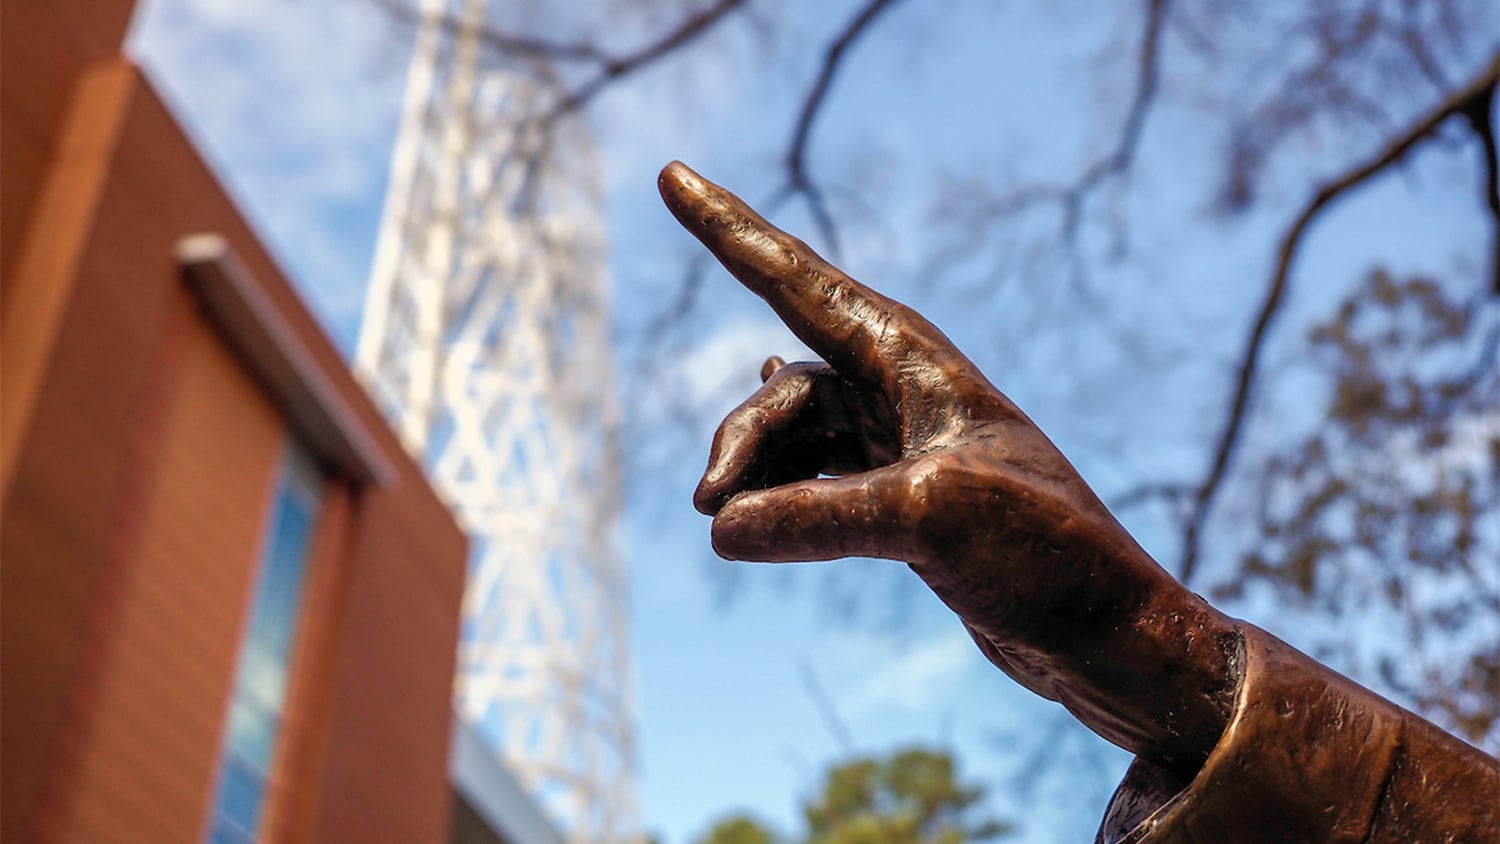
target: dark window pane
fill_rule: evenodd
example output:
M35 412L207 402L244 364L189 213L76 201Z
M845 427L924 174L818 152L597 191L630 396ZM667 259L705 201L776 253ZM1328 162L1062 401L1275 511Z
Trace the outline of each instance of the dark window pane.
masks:
M266 780L273 761L277 732L286 695L289 670L288 662L295 636L319 497L316 469L302 452L295 450L285 469L272 507L234 689L209 840L213 844L240 844L254 840L263 806Z

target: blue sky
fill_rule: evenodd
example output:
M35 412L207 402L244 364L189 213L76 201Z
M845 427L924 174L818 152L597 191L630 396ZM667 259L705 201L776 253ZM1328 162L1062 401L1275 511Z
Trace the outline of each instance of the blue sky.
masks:
M1205 118L1217 90L1203 58L1178 63L1146 136L1167 152L1142 158L1125 191L1105 196L1093 213L1128 218L1131 259L1108 264L1091 279L1096 305L1081 312L1054 254L1025 247L1046 218L980 234L995 245L994 260L935 278L923 263L935 243L967 232L954 210L972 182L1064 179L1108 147L1131 90L1129 46L1138 23L1109 4L990 4L899 4L855 52L821 120L813 155L845 227L845 268L925 311L1050 433L1104 496L1146 479L1199 473L1249 308L1269 267L1271 235L1302 199L1307 174L1338 169L1337 151L1312 148L1271 181L1262 207L1230 224L1204 215L1203 200L1225 131ZM867 561L809 566L737 567L716 560L689 498L716 419L750 390L766 353L797 357L798 345L754 299L715 272L703 308L678 335L675 357L649 361L651 389L623 398L634 461L626 501L640 717L641 805L647 826L670 844L684 844L722 812L744 808L794 830L797 804L829 762L849 751L821 716L803 678L810 669L836 706L858 751L880 751L912 740L954 745L968 771L992 788L994 810L1022 823L1025 841L1087 841L1128 758L988 667L948 612L899 565ZM409 37L358 0L148 0L136 25L132 48L344 350L355 339L398 117ZM755 202L777 188L776 151L790 132L795 98L817 62L819 38L843 23L856 3L766 4L794 20L796 37L763 46L742 27L729 27L696 52L653 68L601 101L590 117L600 138L622 369L634 366L640 333L697 250L660 205L653 180L661 164L678 157ZM1298 365L1298 326L1329 307L1363 268L1380 259L1398 269L1473 276L1474 252L1453 245L1484 242L1468 153L1432 152L1343 205L1312 232L1280 343L1270 348L1272 372ZM1174 547L1162 513L1139 511L1125 518L1148 548L1169 558ZM881 621L846 624L827 606L830 589L862 593ZM1270 393L1256 419L1306 419L1305 395ZM1236 610L1297 643L1297 629L1254 601ZM1066 764L1034 782L1025 773L1037 746L1053 747ZM1041 285L974 288L975 273L996 268ZM668 422L669 396L705 421L687 431ZM806 212L792 204L775 217L785 228L811 234ZM930 201L933 180L950 182L954 203ZM1103 252L1107 226L1093 226L1087 248Z

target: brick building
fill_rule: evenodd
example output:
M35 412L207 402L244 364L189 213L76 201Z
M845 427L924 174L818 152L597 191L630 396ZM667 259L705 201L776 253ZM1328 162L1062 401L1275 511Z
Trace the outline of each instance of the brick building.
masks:
M449 708L467 547L461 531L146 79L120 52L133 5L127 0L0 0L0 274L0 808L0 836L5 842L442 841L470 816L447 778L454 719Z

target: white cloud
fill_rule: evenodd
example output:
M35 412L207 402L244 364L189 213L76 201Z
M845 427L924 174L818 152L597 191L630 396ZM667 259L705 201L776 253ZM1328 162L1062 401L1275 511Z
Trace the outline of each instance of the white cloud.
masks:
M665 422L667 417L686 411L715 420L748 396L759 385L758 372L766 357L775 354L789 360L815 360L816 356L794 337L772 314L760 318L746 317L717 328L694 346L657 362L649 380L650 386L661 394L657 400L642 404L638 409L638 425L653 426Z
M330 323L329 328L347 342L357 324L398 114L410 33L390 24L371 5L360 3L293 3L282 0L158 0L144 5L132 33L130 48L228 186L312 305Z
M859 681L845 699L848 710L853 717L884 709L897 709L909 712L929 711L952 693L964 674L980 657L970 637L961 628L916 646L883 662L879 668Z

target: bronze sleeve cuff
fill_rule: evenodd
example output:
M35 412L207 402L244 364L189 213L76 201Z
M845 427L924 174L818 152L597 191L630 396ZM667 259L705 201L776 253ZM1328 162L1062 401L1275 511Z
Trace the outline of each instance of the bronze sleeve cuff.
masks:
M1096 840L1100 844L1162 844L1166 842L1326 841L1331 842L1500 841L1500 762L1331 670L1260 629L1242 623L1243 673L1230 723L1203 766L1188 783L1138 758L1111 800Z

